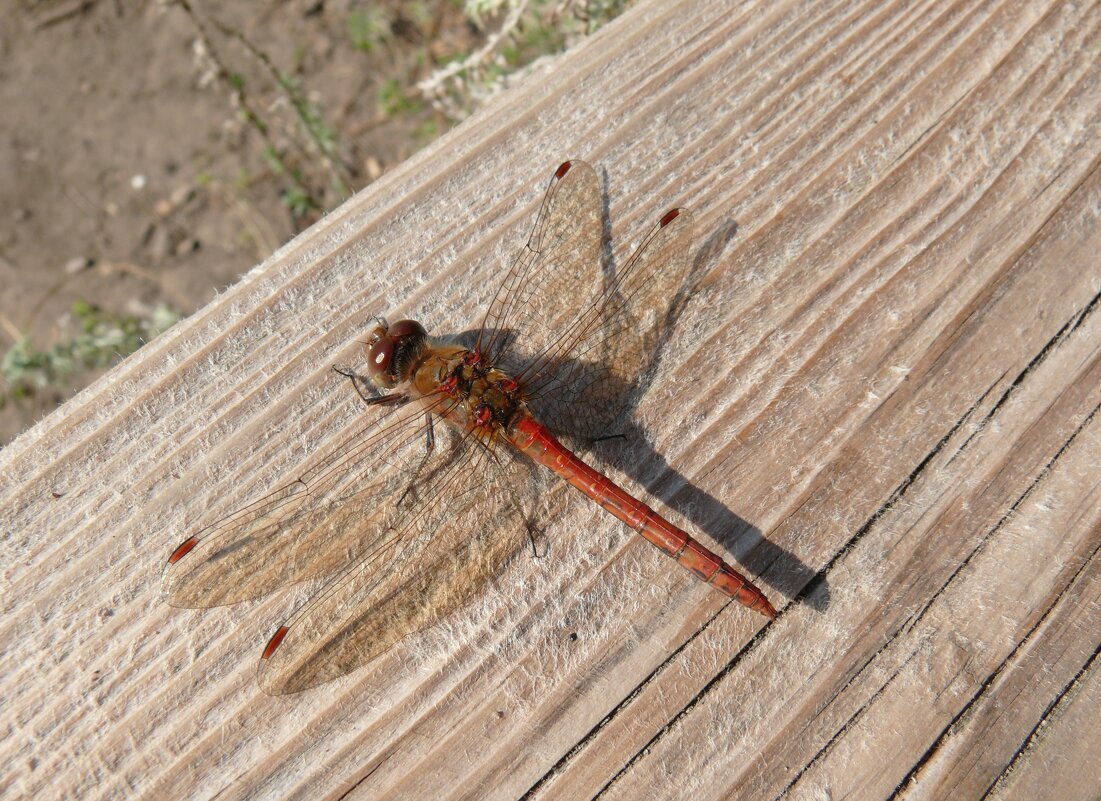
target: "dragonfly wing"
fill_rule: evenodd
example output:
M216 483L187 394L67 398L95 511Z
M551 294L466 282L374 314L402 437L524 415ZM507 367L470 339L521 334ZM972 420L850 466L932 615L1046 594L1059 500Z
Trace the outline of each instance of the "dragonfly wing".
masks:
M492 454L480 446L465 448L461 458L440 467L426 483L426 492L415 509L388 529L388 535L358 562L280 626L263 653L258 670L258 680L268 694L279 695L302 691L341 676L378 657L407 635L427 627L475 596L524 543L518 510L507 502L507 484L520 460L510 454ZM518 462L502 469L501 461Z
M593 297L571 324L559 330L556 338L523 368L517 376L532 397L532 407L546 425L563 432L593 438L611 433L615 422L631 402L645 375L652 369L660 355L662 343L687 292L694 227L689 211L675 208L664 214L648 233L631 257L618 269L612 282Z
M171 605L194 608L225 605L266 595L279 587L309 578L332 574L369 549L383 534L382 522L388 510L415 479L416 470L431 470L438 461L451 456L439 450L425 457L425 414L441 411L446 401L439 399L413 402L393 410L351 436L304 472L299 479L188 537L171 555L163 582Z
M603 279L601 268L603 217L601 182L595 170L584 161L572 160L561 164L552 177L529 240L512 265L487 312L478 345L491 364L500 364L518 332L523 334L522 345L526 354L538 354L552 343L577 314L578 303L595 297Z

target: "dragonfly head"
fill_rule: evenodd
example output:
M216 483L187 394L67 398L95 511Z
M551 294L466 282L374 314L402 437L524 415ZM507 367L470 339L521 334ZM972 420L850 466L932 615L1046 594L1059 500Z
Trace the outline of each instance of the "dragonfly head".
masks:
M410 378L410 373L416 362L416 358L427 343L427 331L418 323L411 320L401 320L389 326L384 319L377 318L378 325L372 330L367 342L367 347L369 362L369 374L374 384L382 388L392 388Z

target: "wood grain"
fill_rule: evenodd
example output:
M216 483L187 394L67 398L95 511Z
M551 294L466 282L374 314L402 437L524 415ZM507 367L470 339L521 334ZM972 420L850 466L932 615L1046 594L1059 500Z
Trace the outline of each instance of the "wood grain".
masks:
M599 799L670 798L1097 798L1101 620L1101 312L1101 3L1028 0L685 2L643 2L299 236L202 311L146 347L0 453L3 590L1 792L10 798ZM370 314L415 315L436 332L471 328L528 228L551 169L570 156L603 168L612 234L619 256L667 206L689 204L698 216L705 280L670 336L662 364L621 446L600 465L749 571L781 611L773 624L727 603L574 495L555 493L548 557L514 563L478 602L348 678L293 697L267 698L254 683L255 660L273 627L315 588L305 586L259 602L203 612L172 610L159 597L162 564L190 527L272 488L355 424L361 405L329 365L355 365Z

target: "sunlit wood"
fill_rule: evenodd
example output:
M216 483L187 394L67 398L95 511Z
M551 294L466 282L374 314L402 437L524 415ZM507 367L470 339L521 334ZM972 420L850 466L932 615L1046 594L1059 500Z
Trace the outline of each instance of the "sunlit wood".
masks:
M13 797L561 799L891 797L1085 797L1097 787L1101 602L1101 493L1097 492L1101 394L1101 5L1040 0L779 3L643 2L309 229L205 309L144 349L1 452L3 789ZM346 678L291 697L267 698L255 684L256 659L277 626L317 585L218 610L178 611L161 598L161 569L196 520L219 516L274 488L351 430L363 403L330 365L356 366L372 314L415 317L435 332L476 326L532 220L550 170L574 156L600 169L618 260L666 208L691 207L705 261L702 286L688 300L623 439L598 450L602 470L642 491L690 533L748 570L780 612L771 624L722 598L565 489L545 497L547 554L514 563L456 614Z

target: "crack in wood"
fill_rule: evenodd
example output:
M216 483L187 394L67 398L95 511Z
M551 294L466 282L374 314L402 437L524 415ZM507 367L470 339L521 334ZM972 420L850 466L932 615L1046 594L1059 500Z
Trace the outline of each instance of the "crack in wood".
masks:
M841 558L865 537L875 523L895 505L952 438L976 406L977 400L952 427L861 527L838 551L824 567L793 597L792 602L779 611L778 619L798 601L803 600L825 581L828 574ZM646 744L627 760L621 767L597 792L592 798L599 798L617 782L659 741L682 719L705 698L709 691L753 651L770 626L760 630L727 665L714 676L688 703L648 740ZM523 797L528 799L532 791L544 783L545 777ZM570 752L571 756L584 745L583 741ZM612 714L616 713L624 706L625 702L615 709Z
M891 674L878 690L869 697L858 709L854 711L839 729L834 734L799 771L774 799L776 801L786 796L794 787L803 775L817 763L824 758L836 741L848 731L897 678L905 667L917 656L918 651L914 650Z
M1100 545L1075 573L1054 599L1045 612L1011 651L980 685L976 691L938 736L897 785L888 801L898 798L905 787L936 754L957 725L972 709L974 705L1003 673L1015 656L1029 644L1034 635L1054 612L1063 596L1070 590L1092 560L1101 550ZM936 595L941 594L952 580L973 557L978 554L984 544L1005 522L1029 495L1082 430L1092 421L1101 406L1099 403L1090 413L1082 423L1038 474L1017 500L942 586L916 617L920 619L928 609Z
M923 617L963 568L979 554L988 540L1003 526L1005 522L1029 495L1079 433L1087 426L1101 407L1100 403L1068 439L1003 516L919 611L911 616L884 640L884 644L861 667L850 680L828 699L823 706L828 707L858 678L871 663L896 642L899 635L913 628ZM824 757L830 748L852 725L860 716L886 689L899 673L917 654L915 649L891 675L885 683L853 714L800 770L776 798L782 798L791 790L805 772ZM1046 613L1011 653L988 678L942 733L937 742L941 742L951 729L1002 671L1011 657L1019 651L1046 618ZM903 787L936 752L931 747L897 786L892 798L896 798ZM1082 567L1068 583L1059 597L1072 585L1090 560L1086 560ZM969 409L960 422L971 413ZM1055 607L1054 602L1048 612Z
M663 738L685 717L708 696L714 687L736 668L739 663L757 648L768 631L773 627L771 623L761 628L726 665L711 678L689 702L660 729L633 755L621 767L592 797L594 801L599 798L616 783L657 743ZM778 611L777 619L780 619L791 606L790 604Z
M1026 377L1038 367L1058 344L1077 330L1095 309L1101 299L1101 292L1099 290L1081 310L1077 312L1053 335L1014 379L971 434L967 438L948 462L949 463L962 453L970 444L986 427L1000 409L1009 400Z
M935 446L897 487L888 498L830 560L779 613L778 618L797 601L804 600L825 581L828 574L841 558L866 536L876 522L894 506L934 459L940 453L981 401L981 397L965 412ZM768 628L763 628L675 715L660 729L592 796L598 798L614 785L618 780L704 698L712 687L732 670L753 650ZM621 702L527 791L521 798L529 799L570 761L618 714L654 679L691 640L688 640L657 668L626 698ZM888 647L897 631L876 654ZM713 621L713 617L693 637L697 636Z
M888 498L815 576L792 600L801 600L812 592L814 587L820 584L840 559L860 542L880 519L891 510L927 469L930 464L946 446L980 402L981 398L976 400L892 493ZM1082 422L1038 473L1012 505L919 611L907 620L908 626L900 626L885 642L876 655L887 648L904 628L911 628L918 623L961 571L981 552L988 541L1030 495L1080 433L1091 423L1101 406L1095 406ZM592 798L599 798L616 783L658 742L682 719L705 698L712 688L746 656L751 653L768 628L764 628L757 633L724 669L720 671L675 715L604 784ZM1080 312L1055 335L1042 352L1049 351L1074 320L1081 317ZM1018 378L1017 385L1039 364L1039 353ZM917 770L933 755L928 751L907 775L916 775ZM590 739L589 735L567 755L571 758ZM1100 292L1083 311L1093 308L1101 298ZM799 773L805 772L824 751L820 751ZM606 719L619 712L630 699L625 699ZM523 797L528 799L531 793L545 782L546 776ZM822 748L827 748L844 731L844 727ZM895 796L907 780L905 778L896 788ZM605 721L591 732L594 737ZM565 756L552 770L564 763ZM886 684L877 693L885 690ZM658 675L656 670L650 677ZM963 711L970 707L972 700ZM790 603L785 609L795 605Z
M337 797L338 801L342 801L347 798L377 771L393 756L393 751L382 759L365 774L354 782L346 791Z
M946 726L909 772L900 781L887 801L893 801L899 797L906 787L944 744L945 740L955 731L959 723L965 719L975 704L1004 673L1016 656L1029 646L1035 634L1051 616L1062 598L1075 584L1081 575L1101 550L1100 545L1083 563L1079 569L1055 598L1050 606L1012 650L979 686L975 693ZM1078 676L1082 675L1092 662L1092 656L1085 669L1079 671ZM1064 693L1073 685L1073 681L1063 688ZM1002 774L1007 773L1010 761ZM1017 753L1022 753L1024 749L1023 745ZM1063 697L1061 692L1056 699Z
M1008 368L999 375L972 405L965 416L966 420L983 402L990 395L994 389L1004 378L1008 372ZM956 458L961 455L968 444L985 426L989 418L985 418L967 438L965 441L945 463L944 467L946 468L951 465Z
M956 577L985 547L990 540L1033 492L1040 482L1051 470L1062 455L1078 436L1092 421L1101 407L1099 403L1090 412L1070 436L1064 442L1059 449L1036 475L1005 513L999 519L986 535L982 537L969 554L965 557L937 591L930 597L928 602L917 615L914 622L918 622L934 601L951 583Z
M990 797L1006 779L1019 761L1031 748L1039 733L1055 710L1080 682L1085 675L1091 671L1101 652L1101 643L1099 643L1090 656L1071 680L1067 682L1049 703L1029 733L996 780L992 782L983 795L983 799Z
M834 555L792 599L790 606L807 598L822 584L835 565L858 544L871 530L874 525L886 514L890 512L916 480L925 472L929 465L944 448L970 415L979 401L977 401L960 417L952 427L936 444L878 508L873 512L852 537L848 539Z
M708 629L729 604L725 604L718 610L664 660L651 671L640 683L581 738L577 743L558 760L520 797L520 801L528 801L544 786L557 775L561 774L574 757L592 742L606 726L610 723L640 695L644 689L656 680L698 636ZM742 656L740 651L733 659L738 660Z
M965 99L973 92L978 84L971 85L958 97L923 131L894 159L888 164L886 173L889 174L890 170L905 159L907 155L926 139L927 135L941 124L948 115Z

